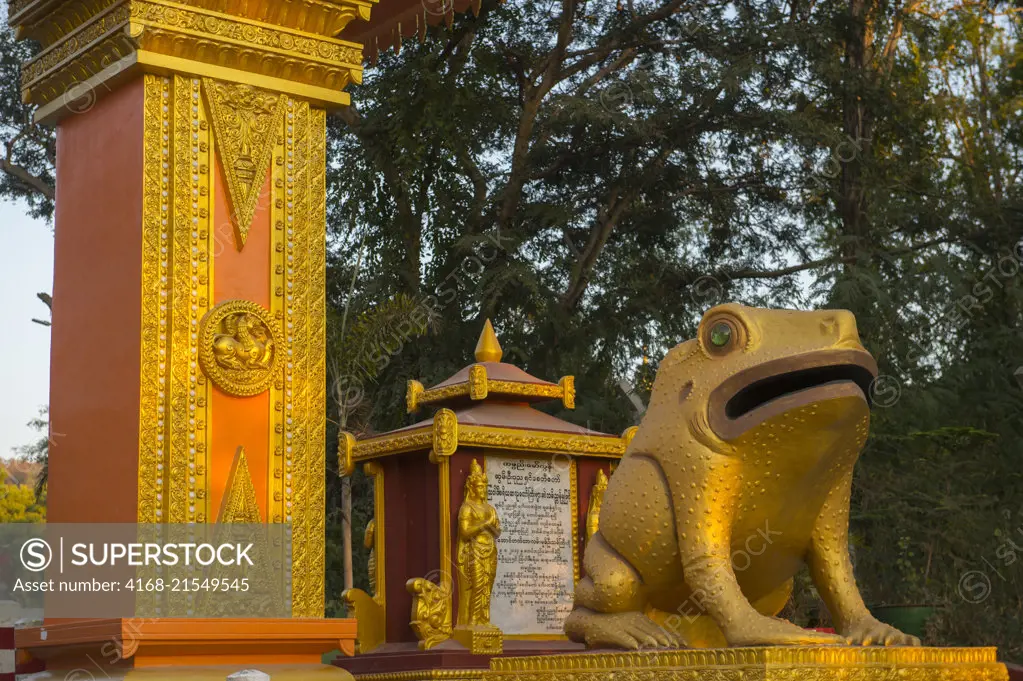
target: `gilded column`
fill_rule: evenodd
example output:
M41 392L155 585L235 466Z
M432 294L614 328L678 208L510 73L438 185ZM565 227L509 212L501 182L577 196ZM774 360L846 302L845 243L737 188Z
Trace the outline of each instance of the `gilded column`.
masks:
M327 109L348 104L347 84L361 81L362 46L336 37L349 21L369 18L369 0L265 0L253 2L136 0L12 0L9 19L21 37L36 39L43 48L23 70L23 98L37 106L36 119L60 126L58 168L54 350L54 425L74 431L51 465L51 497L57 497L57 519L159 523L213 522L238 485L253 490L263 522L292 524L291 577L286 577L294 616L321 617L324 605L325 431L325 157ZM246 481L230 473L239 446L247 453ZM95 391L93 401L65 399L74 389ZM108 503L92 506L85 500L98 498Z

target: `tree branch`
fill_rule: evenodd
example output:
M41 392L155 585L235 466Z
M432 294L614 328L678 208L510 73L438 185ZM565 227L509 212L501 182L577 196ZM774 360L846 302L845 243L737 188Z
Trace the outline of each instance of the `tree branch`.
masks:
M55 200L55 188L50 184L41 178L33 174L23 167L17 164L11 162L8 158L0 159L0 170L6 173L26 187L40 194L51 201Z
M394 199L398 212L405 267L401 274L403 288L413 295L418 292L420 271L421 218L415 211L409 191L398 167L393 161L392 152L379 142L376 135L366 130L361 116L355 106L340 108L338 115L345 122L367 150L367 155L375 164L383 175Z
M17 133L12 139L5 142L6 155L4 159L0 159L0 169L29 189L35 191L51 201L55 200L55 190L54 186L40 177L33 174L26 168L12 161L15 146L22 139L29 135L32 125L28 125Z
M844 264L850 264L860 260L861 256L852 255L848 256L835 256L772 270L759 270L747 269L728 271L730 270L719 270L713 277L720 277L731 280L738 279L765 279L778 278L808 270L829 265ZM943 237L886 252L884 253L889 256L904 255L945 243L949 243L951 239Z

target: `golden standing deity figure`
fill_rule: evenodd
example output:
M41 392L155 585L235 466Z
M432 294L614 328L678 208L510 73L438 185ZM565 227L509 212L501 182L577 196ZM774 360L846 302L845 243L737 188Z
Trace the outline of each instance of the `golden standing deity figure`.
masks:
M596 481L591 492L586 520L586 534L587 542L598 531L600 510L603 504L604 495L608 486L608 478L603 470L598 470Z
M459 601L458 626L489 625L491 596L497 569L497 550L496 541L501 532L496 510L487 500L488 481L478 462L474 458L465 488L465 500L459 511L458 522L459 541L457 558L459 571Z
M364 535L364 545L369 551L367 563L370 591L371 596L376 597L377 593L377 573L376 575L377 564L375 550L375 517L368 522Z
M487 501L488 480L478 461L473 459L465 488L465 499L458 513L458 613L455 637L474 653L499 653L503 647L501 632L490 624L491 595L496 578L498 555L496 542L502 531L496 509Z

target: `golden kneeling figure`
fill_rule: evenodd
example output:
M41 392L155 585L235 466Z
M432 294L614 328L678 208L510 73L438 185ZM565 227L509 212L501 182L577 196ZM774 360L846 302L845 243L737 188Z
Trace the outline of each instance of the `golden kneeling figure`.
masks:
M729 304L710 309L701 321L697 338L673 348L659 366L648 411L605 493L597 531L584 550L585 577L576 587L574 608L564 627L568 636L591 647L643 648L688 645L852 644L919 645L918 640L874 619L869 613L856 586L848 550L849 506L853 467L869 431L869 386L877 374L876 364L860 343L853 315L846 311L805 312L755 309ZM809 631L775 617L789 599L794 575L805 562L833 618L838 635Z

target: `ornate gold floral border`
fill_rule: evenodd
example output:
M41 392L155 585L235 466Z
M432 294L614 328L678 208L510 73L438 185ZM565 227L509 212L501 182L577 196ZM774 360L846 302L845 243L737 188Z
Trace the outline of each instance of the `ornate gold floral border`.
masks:
M283 124L274 133L271 174L272 189L270 222L272 226L269 242L270 284L270 311L277 337L282 340L277 349L284 357L279 371L269 390L269 413L270 419L269 446L271 475L269 480L267 505L269 522L283 523L286 515L285 493L293 477L291 456L285 457L286 428L285 377L294 375L292 369L287 367L288 358L293 356L293 337L289 340L285 330L286 326L285 315L286 310L284 290L287 280L285 269L286 230L284 226L288 219L294 220L294 211L287 209L285 199L288 189L294 191L294 177L287 177L285 165L285 146L287 141L293 141L293 133L287 136Z
M489 671L476 669L455 670L439 669L417 671L370 674L360 675L356 677L359 681L484 681L489 675Z
M349 22L357 18L368 21L375 0L269 0L260 3L250 0L190 0L189 5L257 19L267 24L330 37L337 37ZM9 0L9 21L21 29L20 37L29 37L45 45L51 44L72 30L83 14L93 14L110 5L121 4L126 0L79 0L73 4L61 0Z
M206 522L209 517L207 486L210 386L197 364L199 321L209 308L213 288L210 165L213 141L202 100L200 81L180 76L170 77L146 76L144 80L144 143L141 366L138 521L142 523L165 523Z
M453 447L464 445L540 453L569 453L584 456L618 459L625 453L627 443L625 437L621 437L538 431L463 424L455 420L453 429L449 419L438 419L439 414L451 410L441 409L432 424L369 438L357 442L352 451L352 462L356 463L394 454L429 449L432 457L450 455L448 450L454 451ZM447 444L438 451L437 446L438 442Z
M895 677L912 681L995 680L1008 678L1005 666L996 662L995 648L959 648L774 646L755 648L735 648L599 653L493 658L487 678L539 681L569 678L578 680L609 681L613 679L664 679L672 681L696 681L709 678L741 681L745 679L789 680L812 679L823 681L854 678L866 681L881 681Z
M835 681L853 679L860 681L888 681L895 678L908 681L1004 681L1008 676L1005 666L996 661L995 648L814 647L779 646L757 648L564 654L529 657L496 657L491 660L491 670L436 670L358 675L358 681L484 681L489 679L509 681L646 681L747 681L758 679L769 681Z
M289 97L286 105L284 159L284 195L274 199L274 206L284 212L284 274L273 279L283 292L285 350L283 392L284 468L285 484L290 473L292 486L285 485L283 508L285 521L292 524L293 546L293 614L297 617L322 617L324 608L325 530L325 411L326 389L325 277L326 127L325 111Z
M578 472L577 461L575 456L570 460L570 486L572 522L572 555L574 574L574 582L577 586L581 578L581 557L579 553L580 539L579 504Z

